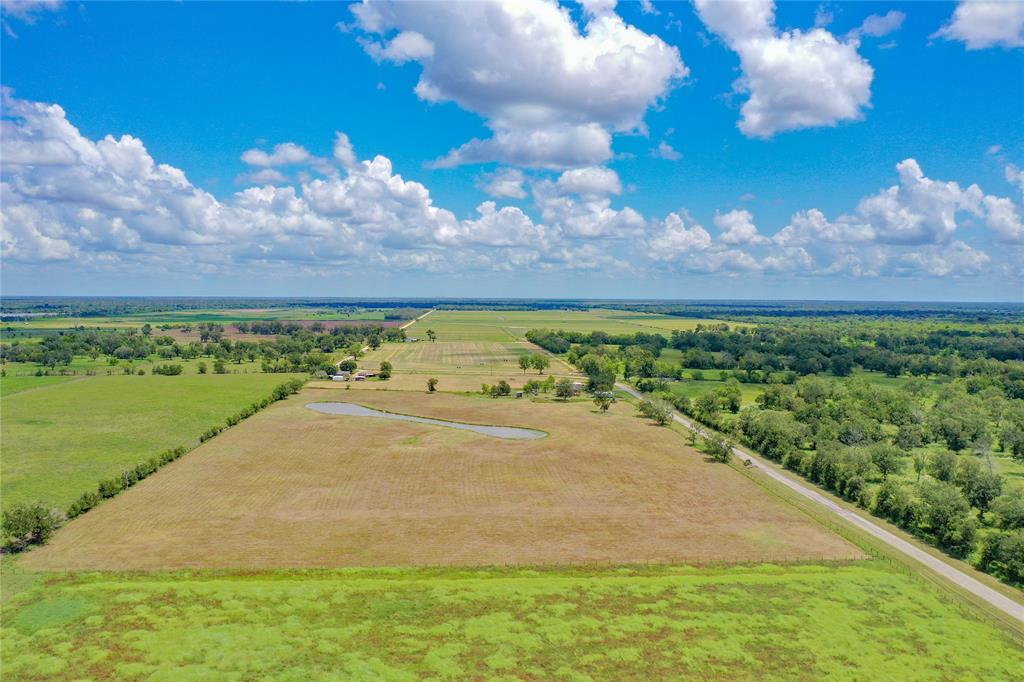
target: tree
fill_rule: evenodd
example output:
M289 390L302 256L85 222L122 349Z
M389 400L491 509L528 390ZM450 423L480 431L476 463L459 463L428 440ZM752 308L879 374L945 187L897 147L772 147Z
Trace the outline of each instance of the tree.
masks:
M567 400L575 394L571 380L567 378L564 378L557 381L555 385L555 396L563 400Z
M511 395L511 386L506 380L501 380L497 383L489 388L489 393L492 398L496 398Z
M427 388L429 393L436 392L437 389L438 379L432 377L427 380Z
M970 509L969 503L955 486L941 481L926 481L919 486L921 499L921 520L923 525L934 537L938 545L958 557L965 557L973 549L977 527L975 521L968 516Z
M615 400L614 395L610 392L601 392L596 394L593 401L602 413L607 412L610 406Z
M152 327L149 323L145 323L142 327L141 331L143 335L147 337L151 335L152 331Z
M224 360L220 358L216 358L213 364L213 370L215 374L226 374L227 372Z
M957 464L957 457L954 453L947 451L941 451L933 454L928 464L928 470L931 475L940 481L947 482L952 482Z
M704 451L715 461L723 463L728 463L732 456L733 444L725 438L714 435L710 435L704 438Z
M902 453L900 449L895 446L884 443L880 443L872 446L869 451L872 462L878 470L882 477L883 481L892 473L898 473L902 468Z
M200 361L197 366L197 370L199 374L206 374L207 372L207 365L204 361Z
M546 356L538 353L532 355L530 358L530 366L538 370L538 374L543 374L545 369L547 369L550 365L550 359Z
M735 378L731 378L726 381L726 385L720 388L716 391L723 407L735 414L739 412L742 400L742 391L739 383Z
M347 359L340 362L338 366L340 371L354 372L357 368L357 362L352 359Z
M1003 481L1002 477L997 474L984 470L977 460L964 458L958 464L954 476L954 481L961 490L968 502L979 510L979 518L987 511L991 503L1001 493Z
M923 453L916 453L913 458L913 465L917 478L917 482L920 482L921 475L926 469L928 461Z
M391 363L387 361L383 361L380 365L378 376L380 380L387 380L391 378L393 368Z
M428 339L432 342L436 341L437 336L433 329L428 329L426 332Z
M531 358L526 355L520 355L518 358L518 364L519 368L523 370L524 376L528 369L532 366Z
M718 397L713 393L710 392L699 395L693 402L695 416L702 421L708 423L714 423L717 419L719 408L719 402Z
M44 544L63 521L63 514L41 502L15 504L3 512L2 523L2 530L7 546L14 551L20 551L32 544Z
M645 400L638 405L639 412L644 416L656 422L662 426L668 425L672 419L672 413L670 408L661 401L653 400Z

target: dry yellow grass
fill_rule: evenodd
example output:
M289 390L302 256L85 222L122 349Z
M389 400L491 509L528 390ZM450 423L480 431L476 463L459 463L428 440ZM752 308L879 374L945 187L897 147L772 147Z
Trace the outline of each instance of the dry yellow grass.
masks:
M787 560L858 557L862 552L724 465L708 463L673 432L638 419L629 405L617 404L608 415L596 414L589 403L547 404L440 394L309 389L228 431L133 488L65 526L48 545L23 557L33 569L123 569L324 567L447 564L465 565ZM534 441L506 441L449 428L377 419L323 415L304 407L310 401L357 399L361 404L393 411L476 423L531 427L548 431L550 437Z
M382 361L390 361L397 372L427 374L442 372L452 374L517 374L522 377L523 372L518 366L518 357L535 353L548 356L551 364L550 372L572 373L573 369L561 359L527 341L494 342L490 341L420 341L411 343L386 343L376 350L368 353L358 362L361 367L376 369ZM537 370L529 370L530 378L537 378Z

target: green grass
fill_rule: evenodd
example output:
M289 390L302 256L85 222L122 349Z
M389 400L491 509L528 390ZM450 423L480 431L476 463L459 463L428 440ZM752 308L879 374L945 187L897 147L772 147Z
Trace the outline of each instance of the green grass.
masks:
M399 569L252 573L76 574L47 576L9 600L3 611L4 680L77 677L100 679L461 679L889 679L1015 679L1024 664L1024 649L1009 634L954 605L926 583L877 560L838 565L577 568L560 570Z
M522 341L527 330L545 328L584 332L603 331L612 334L632 334L638 332L670 334L672 330L692 329L698 324L715 324L723 321L697 319L610 310L596 309L587 311L571 310L515 311L436 311L410 327L406 332L412 337L426 338L426 329L433 329L441 341Z
M84 491L94 489L100 479L116 475L125 468L158 454L162 450L193 442L210 427L218 425L245 406L268 395L272 388L291 376L280 374L173 376L98 376L51 386L43 390L8 394L0 403L3 413L0 434L4 446L0 473L0 492L4 506L19 502L38 499L63 509Z
M721 381L698 380L687 379L682 381L668 381L668 387L671 392L676 395L686 396L693 399L705 393L714 392L724 387L725 383ZM763 390L763 385L757 384L740 384L743 405L754 403L755 399ZM705 371L705 376L709 375Z
M45 376L41 377L31 376L5 376L0 379L0 397L6 396L28 390L43 387L50 386L71 380L72 377L62 376Z

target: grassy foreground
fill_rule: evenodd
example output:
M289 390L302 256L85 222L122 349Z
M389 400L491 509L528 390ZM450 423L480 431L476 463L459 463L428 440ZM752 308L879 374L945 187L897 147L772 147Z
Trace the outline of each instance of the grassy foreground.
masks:
M224 420L249 404L264 397L289 374L248 374L244 375L142 376L100 376L44 386L42 390L22 391L4 396L2 403L3 418L0 427L3 445L0 492L4 506L37 499L64 509L82 493L95 488L100 479L111 477L163 450L189 444L210 427L223 424Z
M1024 649L1006 633L953 606L927 584L878 560L826 565L704 567L646 567L560 570L358 569L322 572L102 574L51 575L9 600L3 611L4 678L8 680L75 677L99 679L426 679L822 679L1013 679L1024 664Z

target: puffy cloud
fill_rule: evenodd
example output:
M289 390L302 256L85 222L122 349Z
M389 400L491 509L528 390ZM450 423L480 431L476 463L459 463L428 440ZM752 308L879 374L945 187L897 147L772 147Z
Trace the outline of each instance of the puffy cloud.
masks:
M692 251L702 251L708 249L711 245L711 236L703 227L690 220L691 225L687 228L687 218L674 212L668 214L665 219L658 224L653 235L648 240L649 257L656 261L674 261L683 255Z
M241 160L248 165L263 167L294 165L308 163L313 157L303 146L290 142L275 145L271 153L255 148L244 151L241 156Z
M860 243L872 241L876 236L873 227L848 216L841 216L837 222L830 222L822 211L814 208L794 214L787 225L772 236L772 242L784 246L794 246L811 244L820 242L833 243Z
M983 202L986 218L986 225L995 232L1000 241L1020 243L1024 243L1024 228L1019 211L1013 202L1007 198L1001 198L989 195L984 197Z
M975 184L962 188L957 182L936 180L926 177L916 159L907 159L897 164L899 183L861 200L854 214L845 214L830 222L820 210L812 209L795 214L789 224L771 237L774 243L782 245L802 245L817 242L842 243L863 243L872 242L897 245L938 244L949 242L958 228L958 214L965 213L981 219L1004 240L1014 241L1019 239L1019 220L1016 208L1010 200L987 195Z
M896 10L891 10L884 15L873 14L868 16L859 27L849 32L848 37L854 38L858 38L862 35L874 37L882 37L900 29L906 17L903 12Z
M0 11L6 14L23 18L30 18L34 13L42 11L51 11L59 9L63 5L63 0L0 0Z
M660 13L653 4L652 0L640 0L641 12L646 15L660 15Z
M1012 1L981 1L974 0L961 2L957 7L948 23L938 30L933 36L963 42L968 50L974 50L995 47L1011 48L1024 46L1024 3Z
M389 61L399 64L415 60L422 60L433 56L434 50L434 44L419 33L414 31L403 31L383 45L372 41L367 41L364 46L368 53L378 61Z
M526 166L559 167L597 164L611 158L610 132L642 128L644 113L689 73L675 47L624 22L614 11L614 2L589 3L582 31L568 10L549 0L501 2L399 3L366 3L352 6L358 27L367 35L381 37L395 30L399 35L389 43L364 42L373 57L418 61L423 70L414 92L427 102L451 101L486 118L495 135L491 139L470 141L437 162L443 166L494 161ZM403 36L414 34L419 38L405 38L399 48L393 44ZM394 47L395 58L386 55Z
M558 169L581 165L600 164L612 158L610 133L598 124L580 125L554 125L549 127L526 129L497 129L493 137L483 140L473 139L429 165L438 168L449 168L464 164L485 163L496 161L522 166Z
M753 221L753 216L749 211L738 209L722 214L716 212L713 222L720 232L719 240L723 243L732 245L766 243L767 239L761 235Z
M607 194L621 191L618 175L609 169L599 168L589 168L565 172L556 182L545 180L533 184L534 201L540 210L544 223L561 231L563 235L572 238L623 238L641 235L646 226L646 221L641 214L628 206L620 210L613 209Z
M481 188L490 195L499 198L523 199L528 195L524 188L525 176L520 170L511 168L504 168L495 173L484 176Z
M651 155L657 158L673 161L678 160L682 158L682 154L676 150L666 141L662 140L657 147L651 150Z
M537 225L518 207L508 206L498 209L494 201L487 201L477 207L478 219L465 221L438 234L439 243L458 245L477 244L492 246L530 246L539 247L546 237L544 226Z
M1024 196L1024 170L1019 169L1015 164L1007 164L1005 168L1005 176L1007 181L1018 187Z
M243 173L238 175L235 180L236 184L244 184L249 185L256 184L260 185L267 184L282 184L287 182L287 178L279 171L273 168L262 168L248 173Z
M562 192L579 194L585 196L600 196L612 194L619 195L623 189L618 175L614 170L604 167L586 167L566 171L561 174L556 183Z
M345 133L336 131L333 151L333 155L336 161L345 169L353 169L357 164L357 159L354 147Z
M780 132L818 126L833 126L842 121L859 120L870 103L873 69L857 52L858 43L854 37L843 42L823 28L777 32L774 23L774 3L770 0L753 0L749 2L726 2L714 0L695 0L700 17L708 28L720 36L739 55L743 74L734 86L737 91L750 94L741 109L742 117L738 127L749 137L768 138Z
M933 180L926 177L915 159L906 159L897 165L900 183L871 197L863 199L858 206L858 214L874 228L878 241L900 244L940 243L949 239L957 228L956 215L958 211L968 211L979 216L982 193L976 184L963 189L955 182L945 182Z
M977 275L988 265L991 259L985 252L975 249L961 241L955 241L944 247L932 246L914 251L903 255L900 260L902 266L910 270L909 274L916 274L916 271L922 271L930 275L940 277L970 275Z

